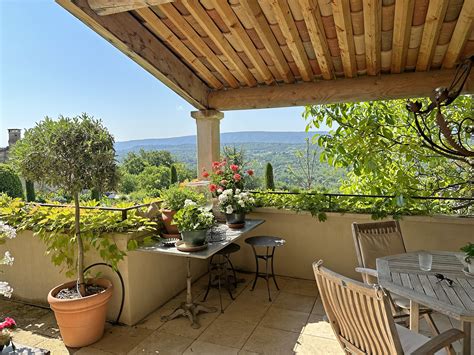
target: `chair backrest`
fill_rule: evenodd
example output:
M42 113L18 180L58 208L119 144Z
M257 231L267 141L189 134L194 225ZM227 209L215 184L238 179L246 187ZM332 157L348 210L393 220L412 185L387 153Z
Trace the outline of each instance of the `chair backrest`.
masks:
M337 338L343 349L355 354L403 354L402 349L391 311L388 299L381 288L366 285L357 281L352 280L329 270L321 266L322 261L313 263L314 273L324 308L330 323Z
M352 227L353 237L359 265L360 267L376 269L376 258L392 255L406 253L406 249L401 231L400 226L398 221L385 221L387 222L363 223L359 223L353 222ZM367 283L376 283L377 279L369 275L364 275L364 281Z

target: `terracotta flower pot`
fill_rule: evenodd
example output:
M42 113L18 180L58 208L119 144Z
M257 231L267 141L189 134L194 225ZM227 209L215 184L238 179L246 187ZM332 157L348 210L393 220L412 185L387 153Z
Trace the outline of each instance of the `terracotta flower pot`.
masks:
M170 223L173 221L173 216L175 215L176 211L172 210L162 210L162 217L163 223L168 234L178 234L179 236L179 232L177 226Z
M56 287L49 292L48 297L48 301L55 315L64 344L69 347L83 347L96 342L103 336L106 318L107 306L112 295L113 285L108 279L93 279L91 283L104 287L104 291L100 293L78 299L59 299L55 297L60 290L74 286L76 281L67 282Z

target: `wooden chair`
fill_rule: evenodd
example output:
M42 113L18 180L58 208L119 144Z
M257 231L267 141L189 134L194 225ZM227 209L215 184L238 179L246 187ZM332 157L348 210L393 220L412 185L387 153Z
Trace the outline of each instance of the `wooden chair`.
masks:
M377 285L370 286L360 282L344 277L321 266L322 261L313 263L313 268L319 291L326 314L338 341L345 352L349 354L411 354L415 355L428 354L447 354L443 348L464 337L464 333L457 329L450 329L431 339L394 323L390 306L390 302L383 289Z
M401 231L400 226L398 221L387 221L385 222L379 222L359 224L354 222L352 226L353 237L359 265L355 271L362 273L363 280L367 285L377 284L376 258L393 255L406 253L406 249ZM410 313L410 303L408 299L397 295L391 294L389 297L391 301L391 305L394 317L397 319L406 318ZM420 316L425 319L433 335L438 335L439 331L431 316L432 310L425 307L420 307Z

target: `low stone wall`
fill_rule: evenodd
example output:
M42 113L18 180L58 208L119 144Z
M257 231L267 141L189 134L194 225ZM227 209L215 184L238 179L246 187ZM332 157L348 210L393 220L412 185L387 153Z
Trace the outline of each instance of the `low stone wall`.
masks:
M244 238L255 235L276 235L286 239L287 244L276 251L275 268L277 274L300 278L313 279L311 264L314 260L323 259L326 266L349 277L360 278L354 269L357 263L351 231L351 222L371 222L370 215L328 213L328 221L320 222L308 213L301 213L272 209L258 209L250 218L265 219L265 223L241 239L239 243L242 247L240 252L232 255L232 259L236 267L247 271L255 271L255 261L250 247L244 243ZM118 264L125 283L125 303L120 321L126 324L133 325L180 292L186 288L186 259L153 253L135 251L130 253ZM14 297L35 304L47 305L46 297L50 289L67 280L60 268L52 265L44 244L29 231L19 232L16 239L10 240L0 247L0 254L9 249L15 259L14 266L4 266L0 279L7 281L14 287ZM401 227L408 251L423 249L458 251L461 246L474 241L474 219L447 217L406 217L401 220ZM119 278L107 267L98 267L93 269L93 273L100 272L114 283L115 289L108 315L109 319L115 320L118 312L121 298ZM124 249L131 238L140 239L144 233L112 234L119 248ZM207 271L207 261L192 259L193 276L197 278ZM86 259L86 266L101 260L95 252L88 252Z

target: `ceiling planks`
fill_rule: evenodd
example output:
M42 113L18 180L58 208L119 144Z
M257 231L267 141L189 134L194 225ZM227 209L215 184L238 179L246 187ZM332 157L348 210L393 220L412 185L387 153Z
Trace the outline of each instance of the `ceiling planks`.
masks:
M439 38L440 33L446 13L449 1L450 0L432 0L429 5L424 26L422 38L419 50L416 66L416 71L425 71L429 69L434 53L435 48Z
M349 1L345 0L332 0L332 7L338 42L345 76L351 78L357 75L356 73L357 69L355 55L355 49L353 32Z
M395 5L394 25L393 34L392 52L391 65L391 73L400 73L404 71L409 42L415 1L413 0L396 0Z
M443 68L453 68L456 64L458 62L459 56L465 45L474 27L473 25L474 21L474 0L465 0L454 31L445 56L443 62ZM474 55L473 51L470 55Z
M162 4L174 1L175 0L88 0L89 5L94 11L98 15L102 16L134 10Z
M378 75L381 68L381 33L382 29L381 25L382 9L382 0L363 0L364 30L365 28L364 37L366 54L367 74L370 75Z
M301 76L304 81L311 81L313 77L313 73L299 34L293 19L290 9L286 0L268 0L272 8L273 12L286 40L287 44L297 66Z
M247 85L251 87L257 85L257 81L250 71L227 40L214 22L203 8L199 2L191 0L182 0L182 3L198 23L200 27L204 29L208 35L219 49L226 57L233 66L236 71L243 77Z
M324 79L329 80L334 78L334 72L325 33L317 0L298 0L301 7L302 15L306 24L311 41Z

